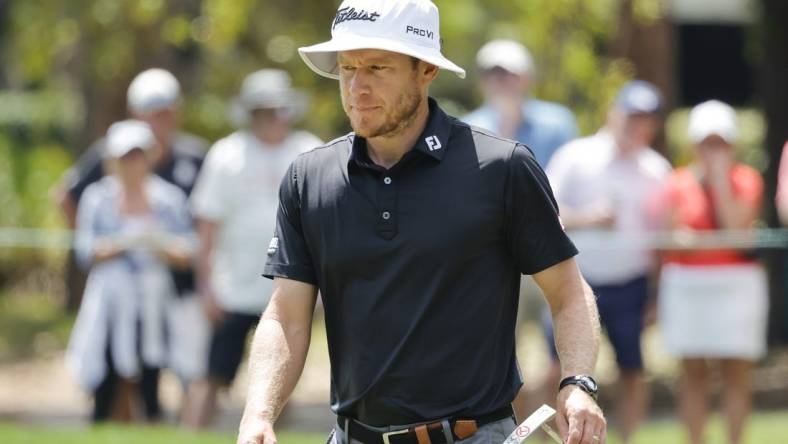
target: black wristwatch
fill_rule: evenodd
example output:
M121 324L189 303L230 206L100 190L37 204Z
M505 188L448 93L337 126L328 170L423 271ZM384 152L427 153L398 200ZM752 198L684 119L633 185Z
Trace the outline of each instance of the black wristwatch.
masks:
M595 380L591 376L587 375L578 375L565 378L561 381L559 387L559 391L568 385L576 385L588 394L595 400L597 400L598 390L598 386Z

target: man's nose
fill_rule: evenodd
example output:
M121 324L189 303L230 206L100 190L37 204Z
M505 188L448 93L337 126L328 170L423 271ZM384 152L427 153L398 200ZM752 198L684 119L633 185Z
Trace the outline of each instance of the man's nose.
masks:
M354 96L358 96L371 93L370 82L370 75L367 70L363 69L357 69L349 81L349 92Z

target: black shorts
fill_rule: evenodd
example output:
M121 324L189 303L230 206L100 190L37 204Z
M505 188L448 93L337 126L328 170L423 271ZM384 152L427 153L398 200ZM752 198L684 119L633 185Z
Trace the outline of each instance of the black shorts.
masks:
M225 312L225 316L222 322L215 326L211 341L209 356L209 365L208 372L210 377L228 385L232 383L243 357L247 338L249 331L255 328L260 318L259 315Z

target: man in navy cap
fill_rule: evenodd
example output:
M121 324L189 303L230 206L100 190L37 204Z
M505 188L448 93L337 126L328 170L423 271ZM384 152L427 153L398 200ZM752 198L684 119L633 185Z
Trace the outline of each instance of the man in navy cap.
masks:
M609 112L606 126L594 135L576 140L559 149L548 165L546 172L553 187L566 228L591 232L616 232L629 239L641 237L649 229L647 203L672 168L666 159L650 147L659 128L662 103L659 91L650 83L637 80L627 84L622 88ZM650 250L629 244L602 248L584 247L577 258L581 271L596 293L602 323L614 348L620 371L621 397L618 403L623 439L628 442L645 411L647 395L642 373L643 365L640 343L648 292L648 277L653 269Z

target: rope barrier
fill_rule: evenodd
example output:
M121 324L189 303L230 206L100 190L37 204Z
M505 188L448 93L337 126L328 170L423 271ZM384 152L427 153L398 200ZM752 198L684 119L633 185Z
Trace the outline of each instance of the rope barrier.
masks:
M706 250L729 249L751 250L788 248L788 229L756 229L752 230L721 230L701 232L695 231L616 232L600 230L578 230L567 233L580 250L610 250L633 249L668 250ZM21 248L62 250L72 248L74 235L73 231L65 229L40 229L13 227L0 227L0 248Z

